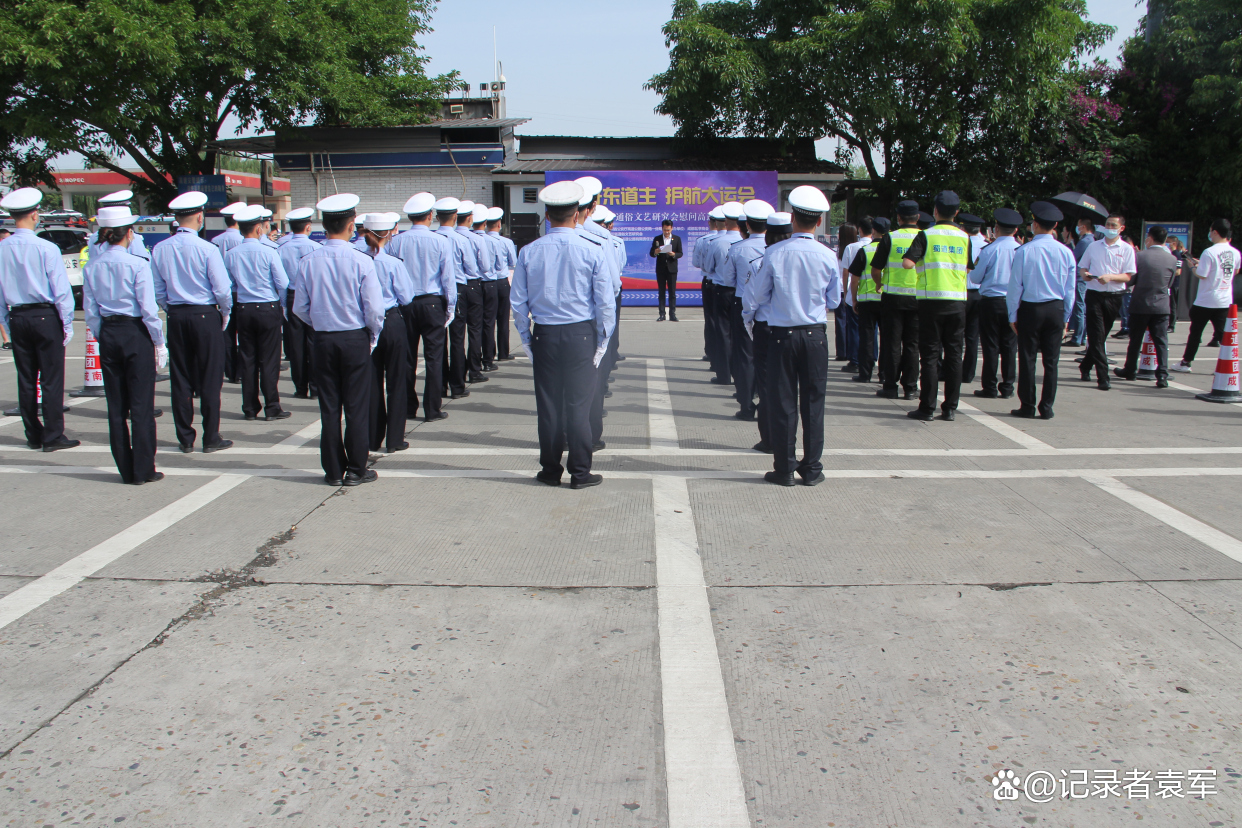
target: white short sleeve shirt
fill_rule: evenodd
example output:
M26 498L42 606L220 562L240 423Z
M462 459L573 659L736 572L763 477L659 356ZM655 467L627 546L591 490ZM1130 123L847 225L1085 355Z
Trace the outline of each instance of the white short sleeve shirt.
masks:
M1110 274L1135 274L1137 269L1134 249L1127 243L1119 238L1113 245L1102 239L1094 242L1088 247L1078 267L1094 276ZM1100 283L1094 280L1086 281L1086 289L1105 292L1124 292L1127 283L1118 282Z
M1203 277L1198 283L1198 290L1193 304L1204 308L1227 308L1233 303L1233 281L1242 263L1242 254L1228 243L1223 243L1213 245L1204 251L1196 268L1196 275Z

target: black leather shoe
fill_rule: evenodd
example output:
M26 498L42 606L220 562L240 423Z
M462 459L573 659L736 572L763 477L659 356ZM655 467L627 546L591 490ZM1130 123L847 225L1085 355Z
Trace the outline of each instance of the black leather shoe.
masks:
M455 399L464 398L470 396L471 391L467 390L462 391L449 394L449 399Z
M710 361L710 359L708 356L704 355L705 356L701 357L701 361Z
M1090 373L1080 373L1080 380L1083 382L1090 382L1092 379Z
M604 398L609 398L613 396L613 393L609 388L604 395Z
M950 422L955 421L955 414L956 412L952 409L942 409L939 419Z
M615 383L616 379L614 376L609 376L607 382L608 384L612 384Z
M244 418L247 421L254 421L258 420L258 415L246 414L245 413Z
M733 415L738 419L746 421L751 421L755 419L755 412L751 411L742 411L740 410Z
M973 391L974 396L982 398L993 399L998 398L999 396L998 392L994 390L982 389L977 389Z
M324 482L329 485L335 487L339 487L343 485L343 479L334 479L330 478L325 474L324 478Z
M1053 419L1055 415L1053 409L1039 409L1039 415L1042 419L1049 420Z
M795 485L794 473L781 474L775 471L770 471L764 474L765 481L782 486L791 487Z
M494 364L484 365L482 370L487 373L499 371L499 367Z
M925 411L920 408L918 408L907 413L908 417L915 420L929 422L933 420L935 416L934 412Z
M619 362L624 361L628 358L627 357L623 355L617 355L615 359Z
M713 384L720 385L732 385L733 383L729 380L723 380L718 377L714 376L709 378L709 382Z
M666 317L664 314L660 314L657 318L656 322L659 322L666 321Z
M348 487L358 486L364 483L374 482L378 477L378 473L373 469L368 469L364 474L358 475L352 472L346 473L342 485Z
M504 356L498 356L496 361L512 361L516 360L516 357L512 355L506 355Z
M410 448L410 443L407 441L403 441L403 442L393 447L387 449L388 453L393 453L402 451L406 450Z
M309 399L310 395L308 391L295 391L294 398L301 399Z
M1024 406L1010 411L1011 415L1016 417L1033 419L1037 417L1037 411L1032 407L1028 407Z
M441 411L436 414L429 416L425 418L425 422L433 422L445 419L447 419L449 415L448 412Z
M471 384L487 382L491 379L487 377L480 374L471 377L467 377L466 382Z
M572 480L570 484L570 489L581 489L600 485L604 477L600 474L588 474L586 478L580 480L576 479Z
M864 377L861 375L857 375L850 377L851 381L861 383L868 383L872 380L868 377Z
M603 449L606 447L606 443L604 441L600 440L594 443L591 448L592 452L598 451Z
M677 322L679 321L675 313L670 313L669 318L670 321Z
M1014 394L1013 390L1008 392L1002 392L998 394L1000 399L1008 399L1013 398Z
M235 444L230 440L222 440L210 446L204 446L203 451L205 453L211 453L230 448Z
M1132 381L1136 381L1136 376L1127 374L1126 372L1118 368L1114 368L1113 372L1115 376L1123 380Z
M822 471L817 473L811 477L804 477L802 481L804 485L813 487L823 482L826 478Z
M1167 379L1162 378L1156 380L1155 387L1158 388L1168 388L1169 384Z
M282 410L273 415L267 415L264 420L268 421L279 420L288 418L292 416L292 412L286 410Z
M752 450L767 454L772 454L773 451L769 444L761 440L752 447Z
M229 378L225 377L225 382L232 384L241 384L240 378Z
M845 365L840 368L841 372L856 372L858 369L857 363L853 361L847 361Z
M68 449L77 447L81 445L81 440L71 440L62 436L61 438L51 443L44 443L41 449L45 452L52 452L64 449Z
M36 450L42 450L42 443L28 440L26 444L29 449Z
M550 475L546 475L542 471L536 474L536 480L546 485L557 487L561 486L561 478L559 475L554 477Z
M919 396L917 390L907 390L903 392L903 400L909 400L915 399Z
M897 399L900 397L900 393L895 389L882 389L875 391L876 396L887 399Z
M153 414L153 416L157 418L162 416L163 412L161 408L155 408ZM68 408L66 406L65 411L68 411Z
M164 479L164 474L157 471L144 480L135 480L131 481L131 485L142 485L146 483L160 481Z
M1111 383L1107 381L1097 383L1098 390L1106 391L1111 390Z
M194 449L193 444L189 445L179 445L179 448L182 453L187 454L193 453Z

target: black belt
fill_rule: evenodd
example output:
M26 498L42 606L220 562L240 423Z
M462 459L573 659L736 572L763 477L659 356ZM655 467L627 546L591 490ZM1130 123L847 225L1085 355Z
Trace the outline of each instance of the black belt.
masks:
M10 307L10 312L24 311L29 310L56 309L56 306L52 303L43 302L41 303L31 303L16 305Z
M102 323L117 323L138 321L142 321L142 317L119 314L102 316Z
M218 306L214 304L170 304L166 311L170 313L175 311L182 312L202 312L206 311L217 310Z
M769 323L769 328L773 333L787 331L787 332L802 331L826 331L826 323L807 325L784 327L771 326Z
M423 301L440 300L443 298L441 294L433 293L428 293L415 296L410 304L421 300Z
M273 309L279 307L279 301L268 301L266 302L255 302L235 303L235 307L241 308L264 309L262 308Z
M395 314L400 315L400 306L398 305L392 307L385 310L385 318L391 314Z
M472 279L467 279L466 285L477 284L481 282L481 278L474 278Z

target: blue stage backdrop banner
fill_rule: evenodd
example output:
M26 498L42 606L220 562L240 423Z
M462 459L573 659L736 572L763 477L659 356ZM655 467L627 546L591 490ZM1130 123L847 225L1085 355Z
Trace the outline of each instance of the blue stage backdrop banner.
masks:
M773 171L752 172L698 171L597 171L589 173L602 181L601 203L618 215L612 232L626 243L627 263L622 275L624 289L623 304L627 306L656 306L655 260L650 254L653 238L661 232L661 222L667 218L674 222L673 233L681 237L684 254L678 263L678 306L701 306L701 273L692 263L694 245L708 230L708 212L723 203L758 198L776 206L778 199L777 173ZM547 171L544 184L582 177L581 171Z

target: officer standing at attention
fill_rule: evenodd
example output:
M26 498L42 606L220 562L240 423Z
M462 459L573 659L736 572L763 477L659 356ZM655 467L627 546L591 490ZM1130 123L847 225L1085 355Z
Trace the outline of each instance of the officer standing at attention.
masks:
M583 240L590 245L599 248L603 256L611 290L614 323L607 339L600 342L601 356L595 363L596 380L593 387L594 393L589 413L592 441L592 451L602 450L606 446L602 439L604 410L603 401L607 392L608 377L613 365L611 360L612 342L616 327L616 298L620 288L620 280L615 253L604 230L589 219L597 208L598 195L603 186L597 178L587 176L574 181L582 190L575 219L575 228Z
M514 320L525 352L532 361L538 420L541 471L536 476L540 482L558 487L566 467L561 464L564 442L568 442L568 466L572 489L600 485L603 476L591 473L591 429L589 418L596 370L603 358L615 323L613 286L607 255L601 246L587 241L575 226L583 189L573 181L560 181L543 188L539 195L551 227L548 233L525 246L519 253L511 293Z
M132 225L137 219L127 207L107 207L99 209L100 240L107 248L90 259L83 274L83 300L86 323L98 341L108 412L110 449L123 482L138 485L163 479L163 474L155 471L156 429L154 410L154 388L156 371L167 365L168 357L149 262L126 251L133 238Z
M408 340L401 308L408 307L413 300L413 281L403 262L387 254L384 249L399 219L397 213L371 213L364 216L364 235L368 248L364 255L372 259L381 290L385 316L378 343L372 352L373 380L370 393L370 451L379 451L386 438L386 452L393 453L410 448L405 438L411 362Z
M754 420L756 415L753 342L747 330L743 316L743 295L748 269L752 261L763 256L768 217L774 212L770 204L763 200L751 199L743 204L744 218L749 237L734 244L728 248L725 259L718 272L720 283L727 291L731 289L733 298L730 303L728 320L731 346L729 365L737 390L736 396L741 408L734 416L742 420Z
M792 209L792 237L765 250L763 266L757 275L754 293L757 310L765 312L769 325L768 378L772 409L769 426L774 457L774 471L764 474L767 482L793 487L795 469L806 485L813 486L824 480L821 461L824 441L824 406L829 358L826 331L827 311L840 303L842 292L839 264L836 254L812 236L831 206L821 190L806 185L793 189L788 199ZM799 408L802 414L803 459L796 461L796 440Z
M467 372L465 342L466 338L467 314L464 305L471 290L471 280L474 280L474 292L477 298L480 275L476 247L456 230L458 211L461 203L455 198L446 197L435 202L434 208L439 226L435 232L448 239L453 246L453 263L456 282L457 300L448 328L449 341L444 360L447 392L452 400L470 395L465 386Z
M725 229L711 244L710 248L704 255L705 269L712 283L713 298L712 317L712 337L716 349L708 352L712 358L711 367L716 375L708 380L713 384L726 385L733 384L730 362L732 347L731 329L729 322L735 289L724 284L722 270L730 248L743 239L739 223L744 221L744 211L741 203L733 201L720 205L725 218Z
M274 212L267 208L261 207L261 213L262 231L259 240L263 245L277 251L279 245L275 240L271 239L272 229L271 222Z
M220 251L222 256L242 243L243 239L234 216L237 211L248 206L243 202L233 202L220 210L226 226L225 231L215 236L211 241ZM238 347L236 327L237 317L231 314L224 334L225 346L224 371L225 379L230 383L235 384L240 382L239 375L240 363L238 357ZM234 289L232 304L234 308L237 304L237 295Z
M134 197L133 191L127 189L103 196L98 201L98 207L130 207ZM150 251L146 248L143 236L135 231L133 235L133 240L127 249L129 253L145 260L150 261ZM99 229L88 240L91 256L104 252L106 246L99 238Z
M495 339L497 354L496 361L509 361L514 359L510 349L511 302L510 297L512 273L516 265L517 253L514 243L499 232L504 214L504 209L500 207L491 207L487 215L487 234L503 247L503 265L500 273L496 280L497 294L496 334Z
M425 422L432 422L447 418L449 413L441 411L444 382L445 353L448 324L455 312L458 285L454 263L456 248L453 242L441 234L430 232L431 211L437 203L434 194L423 192L410 198L403 207L412 224L411 229L398 236L400 258L411 280L412 301L402 308L410 357L409 390L407 417L418 411L415 368L420 339L422 344L425 371L422 407Z
M1031 204L1033 240L1017 248L1013 256L1007 295L1007 305L1011 326L1016 335L1019 353L1018 392L1020 407L1010 412L1016 417L1053 419L1061 344L1076 298L1077 263L1071 250L1057 240L1056 227L1065 217L1057 207L1045 201ZM1035 403L1035 360L1037 352L1043 357L1043 386L1038 408Z
M628 257L623 240L613 235L612 230L615 214L607 207L599 204L591 215L591 221L601 230L607 245L611 245L616 261L614 285L616 292L616 324L610 343L610 350L607 356L609 373L616 369L616 363L625 359L619 352L621 310L623 299L623 287L622 274L628 261ZM615 378L610 376L608 382L614 382ZM604 395L611 397L611 390Z
M40 221L39 206L44 194L36 188L19 188L0 199L0 207L9 213L15 226L13 233L0 244L0 325L9 330L17 373L19 405L28 447L49 452L80 445L80 441L67 439L64 434L64 383L65 349L72 337L75 302L59 248L50 241L38 238L34 231ZM40 387L42 392L42 420L37 400Z
M192 453L195 441L193 394L197 393L202 421L202 443L204 454L232 447L232 441L222 439L219 432L221 397L224 366L224 345L220 333L227 326L232 309L232 285L218 248L199 237L207 197L204 193L191 191L174 198L168 205L176 217L178 229L172 236L152 249L150 263L156 302L166 313L170 354L170 390L172 413L179 446L183 453Z
M220 210L226 229L217 235L210 241L220 249L222 256L234 247L242 243L243 237L238 229L234 214L239 210L247 206L245 202L238 201L230 204Z
M459 304L465 305L465 325L468 336L466 349L467 361L466 383L471 384L490 381L482 372L482 342L484 309L482 284L484 280L489 280L492 267L490 245L473 232L471 225L475 204L471 201L462 201L458 207L456 233L467 241L466 256L472 256L476 274L468 278L465 291L459 291Z
M482 252L486 269L480 284L482 299L482 330L481 369L484 373L499 370L495 363L496 351L496 322L498 310L498 280L507 278L507 270L504 266L505 250L497 241L487 234L486 228L488 208L480 204L476 204L472 216L472 232L483 241Z
M317 395L316 389L311 382L313 358L313 332L294 314L288 311L295 303L301 259L322 245L310 239L310 227L314 212L313 208L305 207L292 210L286 216L291 232L278 241L278 254L290 283L286 295L286 317L284 323L284 349L290 364L291 377L295 387L295 398L308 399Z
M358 195L343 193L327 197L317 203L327 238L326 243L303 258L294 312L314 330L314 380L318 386L321 421L320 453L326 483L333 486L354 486L377 479L377 472L367 468L372 370L370 355L382 332L385 319L383 295L373 261L350 247ZM341 422L342 410L346 421L343 436Z
M742 315L747 337L752 340L754 383L758 398L757 413L757 425L761 440L751 448L764 453L773 454L770 435L770 423L772 402L767 360L770 336L766 310L758 308L753 291L757 283L756 276L762 267L766 250L777 243L791 237L791 214L781 211L770 214L766 222L765 247L761 249L754 249L754 257L748 262L745 273L742 277Z
M709 232L695 241L692 253L692 264L701 271L702 279L701 293L704 318L704 361L711 361L714 346L712 321L713 317L714 297L713 284L706 269L706 259L714 241L723 232L724 216L719 205L710 211L708 215Z
M905 269L902 265L904 255L920 232L916 227L920 213L918 202L904 199L897 204L898 227L881 239L870 259L871 275L881 293L880 373L884 380L884 387L876 392L878 396L897 400L899 382L904 392L904 400L913 399L917 391L919 362L918 356L919 324L917 305L917 272Z
M852 379L859 382L870 382L876 360L871 351L876 339L876 332L881 324L881 308L883 293L872 276L872 260L890 230L890 221L886 218L871 219L872 239L857 249L847 267L850 275L848 288L854 299L854 305L859 321L858 374Z
M938 366L943 356L945 396L941 409L941 419L954 421L960 393L967 282L970 265L968 236L953 223L961 201L953 191L942 191L936 196L934 209L936 224L920 232L902 257L902 267L912 271L920 264L924 267L917 278L917 297L919 328L921 401L919 407L907 414L910 418L925 421L933 420L939 388Z
M972 270L968 275L965 323L962 382L968 384L974 381L977 367L980 336L980 288L978 275ZM970 243L968 252L970 261L973 268L986 241L981 232L983 221L980 217L965 213L958 213L958 223L967 234Z
M994 211L996 240L982 248L970 276L979 283L979 329L983 355L981 388L974 391L974 395L983 398L1011 398L1014 392L1014 370L1017 345L1016 337L1010 326L1007 299L1013 257L1020 246L1013 235L1022 222L1022 215L1013 209L1001 208ZM998 364L1000 369L1000 381L998 386L997 379Z
M242 386L242 410L246 420L256 420L260 411L259 392L261 387L265 404L262 408L268 421L288 418L292 413L281 408L278 389L282 325L289 280L274 245L268 246L260 240L265 228L264 209L257 205L249 205L234 214L244 242L230 250L224 258L237 298L233 311L238 339L238 353Z

